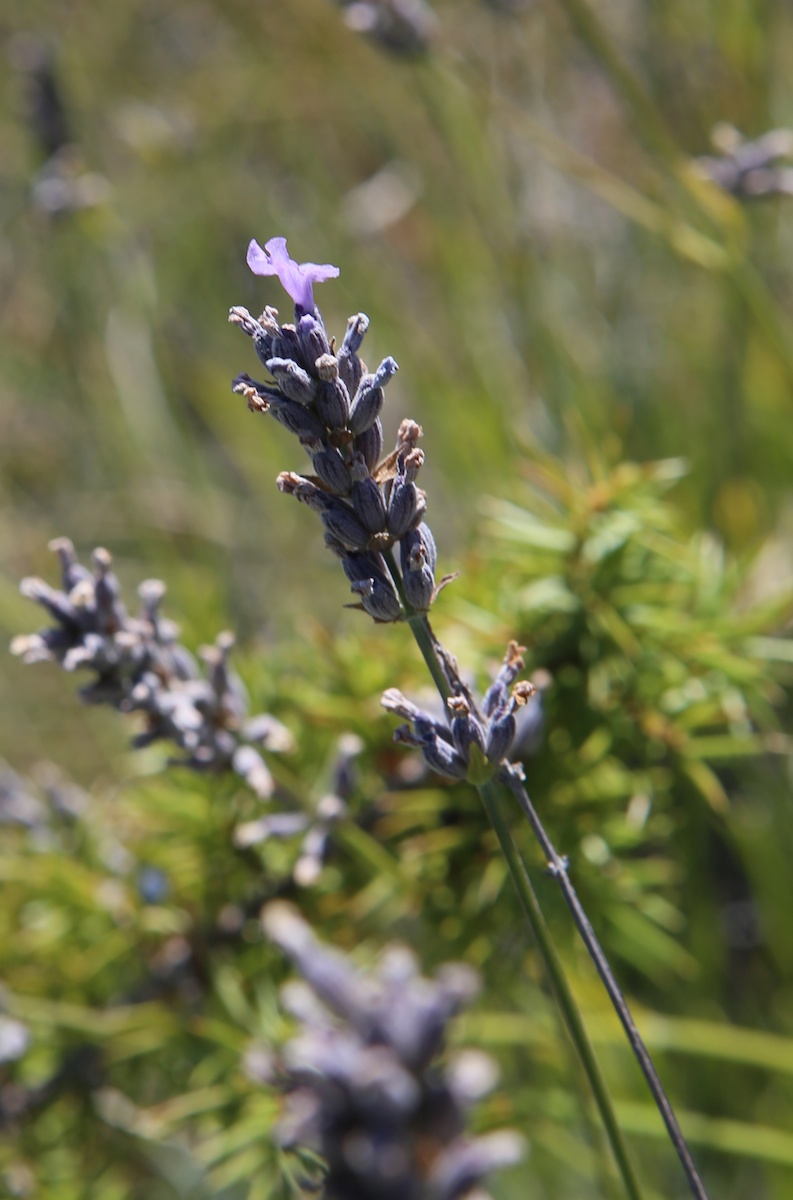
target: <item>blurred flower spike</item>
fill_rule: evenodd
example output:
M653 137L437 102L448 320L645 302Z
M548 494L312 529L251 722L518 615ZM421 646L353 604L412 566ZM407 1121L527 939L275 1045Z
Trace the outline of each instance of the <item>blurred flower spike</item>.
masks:
M15 637L10 650L26 662L53 661L68 671L91 670L95 676L79 693L86 702L107 704L122 712L142 714L145 724L132 743L140 749L159 741L171 742L185 755L170 762L200 771L234 771L263 800L272 794L275 783L260 751L285 752L293 747L291 734L272 714L249 715L247 692L228 661L235 639L229 631L218 634L215 644L199 649L200 664L178 639L179 627L161 615L160 608L166 588L160 580L146 580L139 586L140 611L136 617L129 614L108 551L97 547L92 556L92 571L79 562L69 538L59 538L49 544L61 561L62 588L57 590L35 576L22 580L21 593L42 607L53 623L36 633Z
M339 276L339 268L329 264L299 263L291 259L287 251L286 239L281 236L269 239L263 250L255 239L250 241L247 253L247 264L254 273L262 276L277 275L281 284L292 299L296 307L306 313L314 313L313 284Z
M262 916L265 935L288 955L305 981L288 984L281 996L300 1028L283 1050L280 1075L287 1093L284 1112L275 1134L285 1150L301 1147L318 1151L325 1160L324 1195L327 1200L475 1200L488 1200L482 1183L490 1172L518 1163L525 1150L523 1138L508 1128L473 1137L467 1130L469 1109L495 1086L498 1074L491 1060L474 1049L443 1054L452 1018L471 1003L479 988L478 975L462 963L443 963L433 980L421 976L412 953L402 946L389 946L376 969L361 973L351 960L322 944L296 910L281 901L266 906Z

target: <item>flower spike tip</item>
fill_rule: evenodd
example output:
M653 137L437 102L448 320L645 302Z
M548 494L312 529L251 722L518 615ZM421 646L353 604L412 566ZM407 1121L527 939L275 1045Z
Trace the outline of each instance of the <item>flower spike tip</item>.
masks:
M276 237L269 240L263 250L255 239L250 241L247 253L247 264L255 274L264 276L277 275L280 282L295 304L296 308L308 313L314 313L313 283L320 282L339 276L339 268L329 264L299 263L291 259L287 251L286 238Z

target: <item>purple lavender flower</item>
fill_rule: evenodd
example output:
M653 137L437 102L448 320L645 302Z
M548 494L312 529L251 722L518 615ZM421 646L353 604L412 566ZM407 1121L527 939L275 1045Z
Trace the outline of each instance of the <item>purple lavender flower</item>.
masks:
M264 276L277 275L281 284L294 302L297 309L310 314L314 312L313 283L337 277L340 269L330 264L321 265L310 263L300 264L290 258L286 245L286 239L282 237L274 237L267 242L263 250L255 240L251 240L247 253L247 264L255 274Z
M132 741L138 749L160 740L174 743L186 756L172 761L199 771L234 771L261 798L269 797L275 784L259 750L277 751L291 748L291 734L269 713L249 717L247 694L228 661L235 640L230 633L221 633L214 645L199 650L203 670L178 639L178 627L159 613L166 586L159 580L145 580L138 589L141 605L139 614L131 617L121 598L121 589L108 552L100 548L93 552L93 573L77 561L72 543L63 537L49 544L61 560L62 589L55 589L36 577L22 580L23 594L43 607L53 622L39 632L14 638L11 650L26 662L55 661L69 671L84 669L94 672L93 680L79 692L86 702L108 704L125 713L142 713L146 726Z
M433 10L425 0L339 0L345 10L345 21L350 29L370 38L384 50L398 56L415 57L425 54L429 49L437 31L437 19Z
M234 845L244 850L273 838L290 839L303 834L298 856L292 869L292 880L300 887L313 886L319 877L333 838L333 830L348 814L347 800L352 796L356 780L355 760L364 748L364 742L354 734L348 732L339 739L330 790L321 796L311 812L288 810L269 813L238 825L234 832Z
M299 1033L284 1047L281 1066L288 1094L276 1135L284 1148L312 1147L325 1158L324 1195L331 1200L461 1200L474 1195L487 1197L480 1184L491 1171L518 1162L523 1152L522 1138L508 1129L473 1138L466 1130L468 1109L496 1083L495 1065L483 1054L469 1049L440 1061L451 1019L472 1001L478 988L478 976L464 964L444 963L433 980L422 977L410 950L391 945L376 970L361 974L351 961L323 945L295 909L279 901L264 908L263 923L266 935L290 957L306 983L288 985L283 997L299 1023Z
M750 200L774 194L793 195L793 168L789 165L793 155L793 131L784 128L771 130L752 141L745 140L739 132L731 126L718 125L711 135L715 154L698 158L693 161L714 184L741 200Z
M510 641L502 667L480 706L455 673L447 672L455 689L447 703L451 718L445 722L424 711L403 696L399 689L391 688L384 693L381 703L387 709L404 718L407 723L395 730L394 741L419 748L428 767L450 778L467 778L474 783L483 782L506 760L518 732L515 712L529 703L536 693L534 685L525 681L513 684L524 664L520 646Z
M248 263L258 274L277 274L296 304L295 324L279 324L277 311L269 307L257 320L243 307L231 307L229 319L252 339L257 355L272 379L259 383L244 372L233 380L232 391L245 397L250 411L269 414L296 436L311 460L313 475L305 476L292 470L279 473L276 486L319 513L326 530L326 545L339 556L359 607L380 623L426 613L448 578L435 582L436 552L432 534L424 521L427 496L414 482L425 459L417 444L422 434L421 426L409 419L401 421L394 450L383 457L383 428L380 415L385 399L384 390L399 369L394 359L387 356L371 374L357 354L370 322L362 312L351 317L339 352L328 338L311 291L312 282L338 275L337 267L295 263L287 255L285 238L272 238L262 251L256 242L249 244Z

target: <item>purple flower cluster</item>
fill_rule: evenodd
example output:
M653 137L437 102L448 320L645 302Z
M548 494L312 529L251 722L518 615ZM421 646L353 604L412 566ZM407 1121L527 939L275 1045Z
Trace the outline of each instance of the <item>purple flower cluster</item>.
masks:
M21 581L21 593L42 606L56 623L40 632L15 638L10 649L26 662L54 661L70 672L79 668L92 670L95 678L79 692L86 702L108 704L124 712L142 713L146 728L133 741L138 748L162 739L175 743L184 756L173 762L199 770L234 770L261 798L271 795L274 781L259 749L274 751L289 749L293 740L284 726L268 713L247 717L248 701L242 682L229 666L229 655L235 640L230 633L220 633L214 645L200 649L201 667L178 639L178 627L159 613L166 586L159 580L145 580L138 589L141 605L138 616L128 614L108 551L100 548L93 551L93 571L78 562L71 541L63 537L49 544L61 559L62 587L56 590L35 576Z
M34 835L39 845L48 846L51 829L56 825L73 823L86 812L89 802L87 794L73 782L66 779L53 764L41 762L34 767L34 778L22 778L4 761L0 759L0 825L17 826L24 828Z
M306 313L313 313L315 307L313 297L313 283L337 277L340 269L329 264L321 265L312 263L298 264L289 257L285 238L277 237L267 242L263 250L254 239L249 244L246 261L251 270L256 274L263 276L276 275L284 288L292 298L297 308Z
M349 28L370 38L385 50L398 56L411 57L421 55L428 50L437 31L437 19L433 10L425 0L341 0L346 22Z
M268 307L257 321L245 308L233 307L228 318L248 335L272 380L260 383L243 373L233 381L233 391L246 397L250 411L269 413L298 438L311 462L312 474L284 471L278 478L278 488L316 511L324 524L326 545L339 557L359 606L379 622L392 622L411 612L426 613L438 589L435 582L436 546L424 518L427 498L415 481L425 457L417 444L423 431L412 419L401 422L394 450L383 458L383 430L380 418L386 385L398 369L394 358L386 357L372 374L357 355L369 323L364 313L351 317L339 353L328 339L319 311L313 305L312 283L329 278L338 271L334 267L295 263L287 257L285 239L273 238L262 251L254 241L248 251L248 262L258 274L276 274L295 302L295 324L279 324L276 310ZM392 551L399 545L399 567Z
M481 1181L490 1171L519 1161L523 1139L509 1130L474 1138L465 1133L466 1109L490 1089L496 1079L492 1062L480 1053L461 1054L441 1067L438 1061L450 1019L471 1001L478 989L478 977L462 964L444 964L434 981L420 977L412 953L396 945L387 950L376 973L362 975L347 959L323 946L293 908L281 902L266 907L263 918L266 934L289 955L309 987L291 984L284 995L288 1006L301 1023L301 1033L284 1048L288 1097L278 1136L285 1147L309 1146L321 1152L327 1165L323 1191L328 1200L453 1200L474 1195L482 1199Z
M238 825L234 832L234 845L243 850L272 838L286 839L302 835L298 856L292 871L292 878L297 887L308 887L315 884L321 872L335 828L348 814L347 800L352 793L355 776L355 760L363 749L363 742L355 734L350 733L340 736L335 761L333 765L331 789L320 797L312 811L285 811L270 813Z
M695 159L696 165L718 186L740 200L749 200L775 194L793 195L793 167L789 164L793 156L793 131L783 128L770 130L753 141L745 140L737 130L728 125L720 124L714 131L713 138L716 154Z
M517 710L524 709L536 692L535 686L523 680L511 687L524 665L521 647L510 641L502 667L479 706L455 670L447 669L446 673L452 688L452 694L447 702L450 714L448 722L437 718L411 702L396 688L387 689L382 698L382 705L409 722L395 730L395 741L419 748L426 763L435 771L450 778L482 782L506 759L519 733Z

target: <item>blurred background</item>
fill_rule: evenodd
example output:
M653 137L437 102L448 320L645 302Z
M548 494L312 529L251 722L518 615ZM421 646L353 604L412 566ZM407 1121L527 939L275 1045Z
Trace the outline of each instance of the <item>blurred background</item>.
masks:
M449 791L430 778L409 778L377 699L384 686L426 687L406 629L374 626L356 611L317 521L275 490L278 471L303 467L293 438L231 394L231 377L258 368L251 345L226 321L229 305L290 307L276 280L253 277L244 263L248 239L286 235L293 257L341 267L315 294L329 331L341 337L350 313L368 313L367 362L392 354L401 367L386 396L386 445L406 415L423 425L429 514L444 572L462 572L436 603L438 633L481 684L513 636L525 643L544 703L526 759L530 785L561 848L579 863L581 888L638 1009L716 1196L787 1197L793 1192L793 984L789 708L793 598L793 144L793 10L780 0L585 3L581 0L300 2L7 0L0 7L0 630L6 642L42 622L17 585L28 574L58 581L50 539L66 534L84 558L106 545L131 602L141 578L165 579L168 609L192 650L231 627L254 711L271 710L294 731L299 749L277 778L296 795L321 795L339 736L353 731L363 744L357 808L371 841L330 866L308 908L327 937L371 957L394 929L434 963L455 955L477 963L488 984L468 1034L504 1058L505 1082L489 1118L535 1130L533 1157L493 1186L497 1195L609 1195L571 1068L503 875L483 875L489 836L473 793L449 816ZM166 755L129 753L130 724L111 711L79 705L73 677L5 655L0 673L0 754L19 779L41 779L45 760L88 797L89 830L37 837L11 820L0 875L9 898L0 933L9 1014L34 1013L29 1053L7 1055L14 1087L41 1087L85 1041L102 1043L77 1092L12 1120L0 1165L8 1194L51 1197L295 1195L261 1144L269 1122L250 1081L229 1083L247 1038L272 1029L273 995L253 1004L262 969L256 930L185 996L154 994L145 1032L112 1017L168 942L254 890L262 860L241 861L229 844L230 815L252 815L251 801L163 769ZM554 895L543 897L607 1064L650 1196L683 1195L683 1183ZM183 1003L228 1028L209 1055L165 1018ZM153 863L170 882L156 912L135 881ZM207 1099L197 1128L186 1095L223 1086ZM375 848L385 843L404 874L388 878ZM118 1097L150 1115L136 1125ZM526 1014L525 972L537 1007Z

